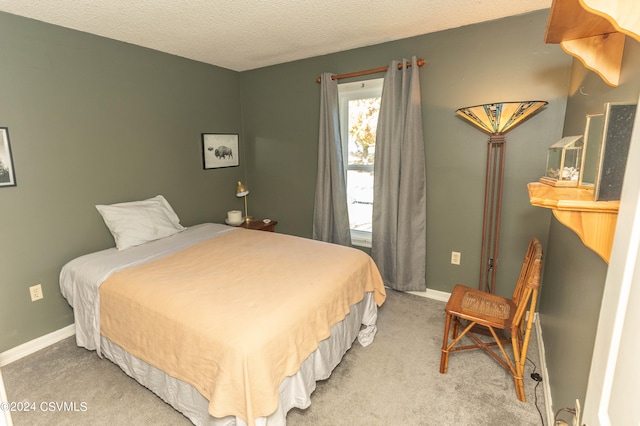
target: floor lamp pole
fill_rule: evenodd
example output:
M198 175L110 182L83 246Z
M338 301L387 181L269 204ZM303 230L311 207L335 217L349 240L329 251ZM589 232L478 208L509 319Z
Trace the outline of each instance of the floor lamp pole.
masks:
M479 289L487 292L494 293L497 272L498 260L500 226L505 157L506 142L503 134L492 134L487 145L487 155L485 185L484 205L482 239L480 271L479 278Z

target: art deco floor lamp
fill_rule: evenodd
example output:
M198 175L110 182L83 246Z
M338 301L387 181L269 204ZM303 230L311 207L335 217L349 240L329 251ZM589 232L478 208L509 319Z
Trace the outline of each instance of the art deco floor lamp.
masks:
M506 143L505 133L534 114L549 103L543 101L524 101L486 104L457 109L456 113L490 135L487 148L483 227L479 284L479 289L491 293L495 292L499 243L500 224Z

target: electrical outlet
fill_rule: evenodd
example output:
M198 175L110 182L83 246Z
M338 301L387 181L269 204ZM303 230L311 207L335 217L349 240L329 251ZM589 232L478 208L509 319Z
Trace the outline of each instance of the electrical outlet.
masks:
M38 284L30 287L29 288L32 302L38 300L43 299L43 294L41 284Z
M575 413L573 419L573 426L580 426L581 408L579 399L576 399L575 406Z
M452 251L451 254L451 264L458 265L460 265L461 261L461 254L460 252Z

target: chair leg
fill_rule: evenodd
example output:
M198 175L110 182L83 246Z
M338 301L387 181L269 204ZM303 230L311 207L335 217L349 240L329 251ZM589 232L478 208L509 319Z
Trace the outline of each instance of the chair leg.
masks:
M528 349L531 333L533 318L533 312L535 308L535 299L533 299L529 317L526 324L526 328L521 326L516 330L512 330L512 345L514 353L514 357L516 374L514 374L514 380L517 398L522 402L526 402L523 378L526 361L526 356ZM534 292L533 298L537 297L537 293Z
M516 394L518 399L523 402L526 402L526 399L523 380L526 358L522 358L522 356L515 355L515 367L516 373L514 376L514 381L516 389ZM522 350L515 346L514 347L514 352L517 350Z
M457 339L459 331L459 328L461 324L459 318L455 317L457 318L453 318L453 322L452 339Z
M516 393L517 399L524 403L526 403L526 399L524 387L523 376L522 376L519 371L518 374L514 375L514 382Z
M440 368L440 373L444 374L447 372L448 364L449 353L448 349L448 338L451 326L451 314L447 313L446 317L442 348Z

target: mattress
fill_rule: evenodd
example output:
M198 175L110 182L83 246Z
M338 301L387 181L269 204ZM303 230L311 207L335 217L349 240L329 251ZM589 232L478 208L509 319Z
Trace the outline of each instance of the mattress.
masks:
M360 251L290 236L244 230L217 224L201 224L167 238L121 251L111 249L78 258L65 265L60 275L61 291L74 308L77 345L103 353L126 372L151 389L197 424L283 424L290 408L307 406L316 381L327 377L358 334L362 344L369 344L375 335L376 309L384 300L384 289L372 261ZM214 292L216 297L196 296L207 301L192 321L183 320L190 312L176 313L174 319L165 319L166 313L174 311L176 303L197 281L217 283L215 291L206 286L205 292ZM284 315L277 301L267 301L267 295L278 292L293 313ZM243 319L251 316L258 311L259 323L267 322L270 326L256 329ZM150 271L149 292L134 300ZM281 330L259 344L252 343L271 329ZM258 271L238 273L239 265L246 267L247 263L259 266ZM247 323L236 332L223 334L233 322ZM234 365L242 365L240 374L221 375ZM191 341L198 343L195 358L187 358ZM162 297L154 298L156 293L162 293L163 285L170 296L166 307ZM225 311L227 305L232 306L223 316L204 318L209 310L214 313ZM193 273L199 264L208 275L198 279ZM272 353L274 347L290 345L283 355ZM290 316L292 325L282 328L277 321ZM301 301L291 302L290 293L303 292ZM203 330L193 332L191 323L205 323ZM178 271L158 269L166 264L178 265ZM248 254L252 262L238 262L239 254ZM223 323L229 317L230 323L215 331L212 324ZM249 300L237 302L244 288ZM217 299L223 300L222 305L209 309ZM186 390L176 397L174 386ZM175 275L178 280L166 282L166 277ZM157 386L157 377L162 377L163 386ZM128 320L141 327L127 327ZM213 346L201 346L208 338ZM154 323L162 323L157 330L153 330ZM184 348L184 353L176 352L175 347ZM182 360L177 371L175 359ZM190 402L200 400L195 409ZM239 358L226 358L237 352ZM315 302L321 298L327 298L327 302ZM177 329L172 336L166 331ZM332 350L323 352L323 345Z

